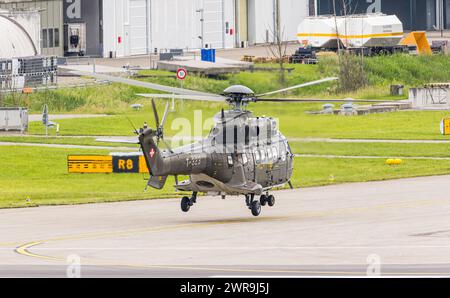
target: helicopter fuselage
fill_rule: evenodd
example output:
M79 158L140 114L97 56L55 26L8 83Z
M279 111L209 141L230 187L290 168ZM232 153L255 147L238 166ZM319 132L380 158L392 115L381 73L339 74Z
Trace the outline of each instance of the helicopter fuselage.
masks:
M274 119L263 117L254 117L249 111L235 110L223 111L215 116L215 124L208 136L200 142L180 147L172 151L158 149L151 129L143 132L140 137L141 146L149 168L155 183L149 185L161 189L165 182L166 177L171 175L178 176L187 175L190 179L178 183L174 186L179 190L222 195L259 195L267 190L285 184L291 180L293 169L293 156L287 140L280 132Z

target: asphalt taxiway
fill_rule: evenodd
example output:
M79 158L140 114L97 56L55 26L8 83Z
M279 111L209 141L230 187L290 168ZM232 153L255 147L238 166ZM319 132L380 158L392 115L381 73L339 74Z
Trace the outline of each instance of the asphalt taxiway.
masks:
M178 199L156 200L116 203L0 210L0 276L50 276L63 277L75 267L84 276L191 277L266 276L363 276L367 274L395 276L450 276L450 175L376 182L346 184L275 192L276 207L264 207L260 217L253 217L245 205L243 198L231 197L223 200L218 197L201 197L189 213L181 213Z

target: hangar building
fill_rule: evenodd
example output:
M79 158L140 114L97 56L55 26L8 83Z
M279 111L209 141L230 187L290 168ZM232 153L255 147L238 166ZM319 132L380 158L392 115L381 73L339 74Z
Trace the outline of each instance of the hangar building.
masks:
M118 57L145 54L172 48L197 49L202 47L223 48L230 48L270 42L273 32L279 21L284 41L295 40L298 24L308 15L333 13L333 0L0 0L0 9L29 9L38 10L41 18L40 51L45 55L71 56L80 54L96 57ZM380 12L397 15L403 23L406 30L433 30L443 28L450 28L450 0L345 0L351 13ZM342 0L335 0L337 14L343 13Z
M38 9L41 14L41 46L43 54L76 55L80 52L88 56L116 57L145 54L152 52L171 48L196 49L203 47L222 48L231 48L270 41L275 27L278 7L284 40L296 40L296 27L309 13L309 0L0 0L0 8L13 9Z

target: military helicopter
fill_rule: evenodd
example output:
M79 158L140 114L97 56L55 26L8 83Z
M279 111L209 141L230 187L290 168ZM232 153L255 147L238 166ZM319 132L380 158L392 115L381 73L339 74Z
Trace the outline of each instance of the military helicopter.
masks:
M168 176L175 176L175 189L182 191L192 192L192 196L181 198L181 208L182 212L188 212L193 205L197 203L197 197L199 193L206 193L220 196L224 199L228 196L235 196L244 195L247 206L254 216L260 216L262 206L275 206L275 196L271 193L272 189L287 184L292 188L291 178L293 173L294 155L285 136L280 132L274 119L269 117L256 117L246 108L250 103L265 102L305 102L305 100L289 99L270 99L261 97L336 80L338 78L328 78L258 95L247 87L239 85L229 87L220 95L207 96L203 95L142 94L138 95L151 99L156 125L156 129L147 127L134 131L139 137L139 143L151 175L147 187L163 189ZM196 143L173 149L164 141L164 127L169 111L169 103L167 103L163 117L160 122L154 98L175 98L197 100L225 101L230 105L228 110L222 109L215 117L215 124L207 137ZM158 145L160 141L164 142L168 149L162 150ZM180 175L190 177L185 181L177 181Z
M145 122L143 129L133 129L139 140L131 143L139 143L151 175L146 186L158 189L163 189L168 176L175 176L175 189L193 193L190 197L183 197L181 201L181 210L187 213L196 202L199 192L225 197L243 195L247 206L254 216L260 216L262 206L275 206L275 197L270 190L287 184L292 188L291 178L293 173L293 153L286 138L279 130L275 119L268 117L255 117L247 108L250 103L265 102L292 103L297 102L385 102L381 100L327 99L283 99L264 98L267 96L337 80L335 77L327 78L257 95L250 88L240 85L230 86L219 95L149 83L100 74L93 74L98 78L120 83L152 89L173 94L137 94L151 100L156 124L156 128L149 128ZM222 109L215 117L215 124L207 137L196 143L172 149L164 139L164 127L169 111L169 103L167 103L161 122L155 104L155 98L226 102L230 105L228 110ZM99 141L126 143L131 142L106 139L99 139ZM179 181L178 176L189 176L187 181ZM168 149L161 149L159 145L161 140Z

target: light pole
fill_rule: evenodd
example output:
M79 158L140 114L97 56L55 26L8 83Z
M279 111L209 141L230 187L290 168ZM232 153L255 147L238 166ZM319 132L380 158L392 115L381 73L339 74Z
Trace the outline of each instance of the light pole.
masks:
M200 13L201 30L201 36L198 37L201 39L201 48L204 48L204 9L202 8L195 11L198 13Z

